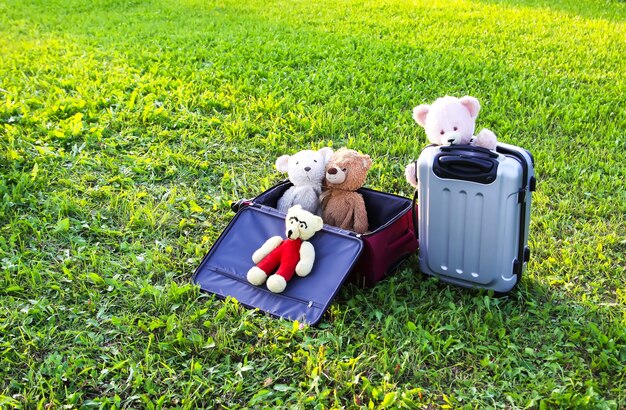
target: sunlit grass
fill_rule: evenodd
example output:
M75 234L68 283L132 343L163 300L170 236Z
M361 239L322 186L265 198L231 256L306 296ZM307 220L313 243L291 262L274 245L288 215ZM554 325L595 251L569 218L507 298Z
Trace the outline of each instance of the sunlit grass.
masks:
M274 407L576 407L620 408L625 405L626 321L626 214L625 23L625 4L617 1L361 1L333 2L77 1L0 2L0 381L0 407ZM418 273L416 258L372 290L346 285L317 329L279 320L200 292L190 281L192 272L232 217L230 201L258 194L283 177L272 168L276 156L303 148L344 145L370 154L374 160L367 185L390 192L411 196L402 168L427 144L422 131L411 119L411 107L445 94L478 96L483 105L477 126L491 128L503 141L525 147L534 154L539 184L534 194L530 240L533 256L520 287L505 299L443 285Z

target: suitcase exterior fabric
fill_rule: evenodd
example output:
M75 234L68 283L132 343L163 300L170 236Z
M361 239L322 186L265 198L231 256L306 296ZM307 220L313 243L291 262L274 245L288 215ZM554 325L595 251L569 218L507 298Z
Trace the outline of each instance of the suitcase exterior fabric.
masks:
M366 287L372 287L377 283L393 273L398 266L408 257L417 251L418 243L412 211L413 203L410 199L368 189L362 189L361 192L364 197L370 220L370 226L374 228L371 232L366 233L361 236L364 244L364 249L360 256L357 264L350 277L351 282Z
M527 244L532 192L535 186L533 157L526 150L512 145L499 143L496 152L476 147L459 145L450 147L430 146L424 149L418 158L417 165L419 216L419 262L421 271L460 286L491 289L502 294L511 290L518 284L530 254Z

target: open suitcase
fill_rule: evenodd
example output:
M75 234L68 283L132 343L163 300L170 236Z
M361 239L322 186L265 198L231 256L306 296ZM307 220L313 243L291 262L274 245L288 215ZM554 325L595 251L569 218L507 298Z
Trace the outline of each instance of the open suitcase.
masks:
M535 188L533 157L526 150L512 145L499 143L495 152L483 148L466 145L444 146L429 146L424 149L417 160L418 197L419 209L419 262L421 271L460 286L491 289L499 293L505 293L514 288L520 279L530 255L527 245L531 203L531 193Z
M194 274L193 279L203 290L223 297L232 296L245 306L259 309L276 316L311 324L317 324L346 279L367 286L372 286L394 270L400 262L416 251L418 246L413 223L413 204L410 199L366 188L359 189L365 200L371 232L361 235L327 225L310 240L316 251L316 257L312 272L304 278L295 277L289 282L285 291L279 294L272 293L264 286L254 286L247 281L246 273L254 265L250 256L270 237L276 235L284 237L285 215L274 208L278 200L292 184L286 181L269 189L253 199L239 201L232 206L236 214L204 258Z

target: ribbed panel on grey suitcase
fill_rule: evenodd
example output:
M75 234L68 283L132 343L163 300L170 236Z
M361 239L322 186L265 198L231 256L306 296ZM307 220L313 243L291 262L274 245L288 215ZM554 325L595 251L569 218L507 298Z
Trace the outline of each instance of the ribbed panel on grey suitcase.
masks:
M479 287L507 293L518 283L529 255L527 246L531 196L530 192L534 187L534 172L531 154L521 148L505 144L499 144L497 153L483 149L467 146L440 147L432 146L425 148L420 155L417 165L418 174L419 230L420 242L419 257L420 271L438 277L447 282L466 287Z

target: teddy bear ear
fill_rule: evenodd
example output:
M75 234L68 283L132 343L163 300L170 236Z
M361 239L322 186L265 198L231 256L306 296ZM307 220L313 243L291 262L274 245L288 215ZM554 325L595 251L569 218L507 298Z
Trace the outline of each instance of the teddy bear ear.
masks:
M469 112L471 116L471 117L475 118L477 117L480 110L480 104L478 100L474 97L468 96L464 96L459 99L459 101Z
M362 159L363 165L364 168L369 169L372 163L372 161L369 155L363 155Z
M322 229L323 227L323 219L320 217L319 216L315 216L314 221L314 229L316 232Z
M413 118L420 126L424 127L425 125L426 117L430 109L430 105L426 104L421 104L423 105L416 106L413 110Z
M283 173L288 171L288 163L290 156L288 155L283 155L278 158L277 159L275 163L276 168L279 172L283 172Z
M328 163L330 160L333 154L333 152L332 148L328 147L323 147L325 148L322 148L318 151L322 156L324 164Z

